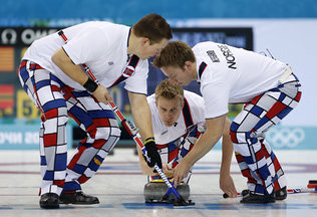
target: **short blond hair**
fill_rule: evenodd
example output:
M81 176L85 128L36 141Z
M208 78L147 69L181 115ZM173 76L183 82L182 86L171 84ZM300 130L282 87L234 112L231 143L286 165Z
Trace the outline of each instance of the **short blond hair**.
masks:
M184 92L183 88L180 84L173 82L169 79L166 79L164 80L158 84L155 90L155 97L157 102L159 97L163 97L169 100L176 99L183 101L184 97Z
M173 41L168 43L166 47L161 51L160 55L156 57L153 63L154 67L160 68L170 66L184 68L185 64L186 61L195 62L195 56L190 46L184 42L180 41Z

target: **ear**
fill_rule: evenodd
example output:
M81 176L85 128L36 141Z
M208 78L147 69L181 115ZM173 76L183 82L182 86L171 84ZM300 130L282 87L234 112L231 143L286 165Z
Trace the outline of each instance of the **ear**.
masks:
M185 69L191 71L192 67L192 62L190 61L185 61L184 66Z
M150 39L146 37L143 37L141 41L141 45L143 46L147 44L148 42L150 45Z

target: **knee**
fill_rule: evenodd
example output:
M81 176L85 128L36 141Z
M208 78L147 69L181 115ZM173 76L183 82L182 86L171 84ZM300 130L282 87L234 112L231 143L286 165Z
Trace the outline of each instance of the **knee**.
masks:
M248 143L249 144L253 144L257 142L258 140L258 136L257 132L248 131L239 129L239 125L233 122L230 127L230 135L231 141L235 144L244 144Z
M95 131L96 129L94 138L97 140L98 139L108 140L112 137L119 138L121 134L121 131L116 120L114 121L116 122L109 121L109 125L108 122L105 122L104 125L100 125L96 126Z
M62 125L66 125L66 124L68 120L68 112L66 107L59 107L57 108L51 109L43 113L41 118L44 123L46 122L51 124L54 123L55 123L61 126Z

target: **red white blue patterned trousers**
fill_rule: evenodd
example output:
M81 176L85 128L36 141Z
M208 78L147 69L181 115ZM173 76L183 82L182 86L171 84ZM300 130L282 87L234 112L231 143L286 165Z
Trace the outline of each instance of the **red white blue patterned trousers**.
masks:
M54 75L37 64L27 60L23 60L18 71L20 81L24 89L29 96L42 113L41 119L40 140L41 170L42 179L41 190L41 194L50 192L60 194L62 191L67 192L73 192L81 189L81 184L90 179L97 171L104 159L119 140L121 131L110 107L98 102L91 94L86 91L75 91L66 85ZM86 133L86 137L80 143L76 152L68 164L67 163L66 124L70 115Z
M273 152L270 146L265 140L264 133L271 127L275 125L283 119L297 105L301 97L300 83L293 73L284 83L254 98L250 103L246 104L243 109L233 121L230 130L231 138L233 142L237 160L239 164L242 173L248 180L248 188L252 193L257 194L267 195L286 186L286 182L283 170L276 156Z

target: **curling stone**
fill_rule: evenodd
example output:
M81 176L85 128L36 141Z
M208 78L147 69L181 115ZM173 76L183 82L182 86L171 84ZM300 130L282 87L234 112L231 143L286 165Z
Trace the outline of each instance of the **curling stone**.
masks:
M145 200L146 202L150 202L161 201L167 192L168 188L166 184L162 180L158 181L157 180L147 183L144 187L144 194ZM190 189L189 185L184 183L180 183L176 188L176 189L178 192L183 198L186 202L189 198L190 194ZM171 200L175 199L175 197L173 193L172 192L169 196L169 200Z

